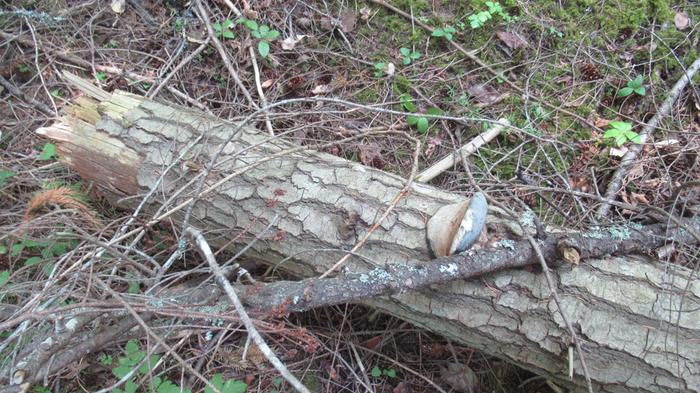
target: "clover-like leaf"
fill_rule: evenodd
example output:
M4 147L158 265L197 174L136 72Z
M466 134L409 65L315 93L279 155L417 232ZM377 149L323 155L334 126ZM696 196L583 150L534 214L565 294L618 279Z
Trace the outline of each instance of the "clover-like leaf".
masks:
M382 373L382 371L378 366L374 366L370 372L371 376L376 378L381 377Z
M622 97L626 97L633 93L634 89L630 87L625 87L619 90L621 91L618 92L618 96Z
M6 270L2 270L1 272L0 270L0 287L4 286L9 280L10 274L10 272Z
M55 157L56 155L56 147L54 144L50 143L46 143L43 147L41 154L37 157L37 160L44 161L49 160Z
M402 55L407 57L410 56L411 53L409 49L405 47L403 47L399 50Z
M634 79L630 81L629 81L627 85L630 87L634 89L641 87L643 82L643 77L640 75L639 75Z
M623 132L631 131L632 127L631 123L616 121L612 121L608 124L615 129L619 130Z
M266 41L259 41L258 44L258 51L260 55L265 59L268 55L270 50L270 46L268 42Z
M416 126L418 131L423 134L426 133L429 127L429 123L427 118L423 117L419 117Z

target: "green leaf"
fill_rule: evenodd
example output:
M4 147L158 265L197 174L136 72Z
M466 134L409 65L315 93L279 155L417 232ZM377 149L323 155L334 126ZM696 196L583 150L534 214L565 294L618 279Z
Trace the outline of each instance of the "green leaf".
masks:
M16 243L11 246L10 256L15 257L19 255L23 250L25 247L24 243Z
M417 126L417 130L421 133L426 133L429 127L429 123L427 118L423 117L419 117L416 126Z
M56 156L56 147L54 144L50 143L46 143L43 147L41 154L37 157L37 160L44 161L49 160Z
M146 374L154 368L160 359L160 356L156 355L151 355L148 361L144 362L139 368L139 372L142 374Z
M229 380L224 383L222 374L218 373L213 375L210 381L221 393L244 393L247 389L247 385L243 382L236 380ZM214 393L214 390L209 387L205 387L204 393Z
M624 134L627 140L628 140L636 144L640 144L642 143L641 136L635 132L633 131L629 131Z
M622 132L631 131L632 127L631 123L617 121L613 121L609 123L610 126Z
M646 91L644 86L640 87L639 87L634 90L635 93L641 96L645 96L645 91Z
M639 75L632 80L628 82L627 86L634 88L642 87L643 79L642 75Z
M411 59L408 57L404 57L403 60L402 64L405 65L409 65L411 63Z
M0 171L0 186L4 185L6 180L7 179L11 177L16 176L16 173L9 171Z
M35 265L41 262L42 260L42 258L38 256L33 256L35 257L31 257L25 260L24 266L27 267Z
M232 39L236 36L235 35L232 31L228 30L225 30L222 34L223 37L228 39Z
M400 53L404 56L410 56L410 52L411 53L409 49L405 47L401 47L400 49Z
M604 133L603 138L614 138L622 134L623 133L619 130L614 128L608 130Z
M246 19L243 23L247 27L251 30L259 30L259 27L256 21Z
M137 355L139 351L139 344L134 339L128 341L125 347L125 352L127 356L127 357L132 358L136 356L134 355Z
M274 377L272 382L273 384L276 388L280 388L282 383L282 378L278 377Z
M266 37L268 32L270 31L270 30L269 26L265 25L261 25L258 29L262 37Z
M441 37L445 36L445 32L443 29L439 28L437 29L435 29L431 35L435 37Z
M399 98L401 102L404 109L409 112L416 112L417 108L415 104L413 102L412 98L409 94L403 93Z
M615 141L616 145L619 146L623 145L626 141L626 137L623 135L621 135L617 137L616 136Z
M625 87L619 90L618 95L620 97L625 97L631 95L634 90L633 88L629 87Z
M158 386L156 390L157 393L180 393L180 387L174 384L169 380L166 380L161 383Z
M267 34L266 38L269 40L273 40L277 39L280 35L280 32L276 30L272 30Z
M222 27L224 28L222 29L228 29L232 27L233 26L233 22L229 19L226 19L223 23Z
M140 293L140 283L132 280L132 281L129 282L129 287L128 285L127 293L133 294L137 294Z
M2 270L1 272L0 270L0 287L2 287L9 281L10 273L10 272L6 270Z
M419 118L415 116L407 116L406 121L409 126L413 126L417 124Z
M0 245L0 255L6 254L7 252L7 247L3 245Z
M410 57L414 60L418 59L423 55L420 52L416 51L415 51L411 53Z
M396 378L396 371L393 369L387 369L389 370L384 370L385 375L390 378Z
M222 30L222 26L221 24L217 22L212 25L213 29L217 32L221 32Z
M124 378L133 368L129 366L126 366L122 365L112 369L112 373L118 378Z
M270 49L269 43L266 41L261 41L259 42L258 43L258 51L260 55L264 58L268 56Z
M95 76L97 80L102 81L104 81L106 78L106 74L103 72L97 72Z
M125 388L124 393L136 393L137 390L139 386L131 380L128 380L125 384Z
M432 108L427 109L426 113L430 115L439 116L444 114L444 110L443 112L441 109L434 107L430 107Z
M376 378L381 377L382 373L381 369L377 366L374 366L371 371L371 376Z

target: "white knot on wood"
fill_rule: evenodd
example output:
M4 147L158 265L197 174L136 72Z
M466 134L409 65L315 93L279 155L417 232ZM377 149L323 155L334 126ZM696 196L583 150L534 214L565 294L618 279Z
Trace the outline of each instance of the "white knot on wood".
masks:
M438 209L427 223L427 237L430 248L436 257L442 257L465 251L470 248L479 237L485 225L488 208L485 196L481 193L475 193L470 200L444 206Z

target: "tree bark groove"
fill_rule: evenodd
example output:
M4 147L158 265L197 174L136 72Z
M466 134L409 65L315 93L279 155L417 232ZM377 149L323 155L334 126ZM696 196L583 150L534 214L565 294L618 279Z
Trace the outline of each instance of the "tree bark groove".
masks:
M242 172L208 194L194 206L192 224L204 231L210 243L221 246L242 233L231 247L240 249L273 222L272 229L255 243L248 254L302 278L325 272L361 238L404 186L406 179L333 156L310 150L281 154L295 146L244 127L236 134L236 125L184 108L163 104L122 92L116 92L104 103L81 98L58 123L39 132L59 142L59 158L83 177L100 185L113 200L130 209L142 200L131 196L146 194L167 167L195 137L204 136L187 154L183 164L168 172L148 208L151 212L164 204L172 208L194 193L193 179L223 144L223 153L207 180L208 186L238 171ZM579 266L561 266L553 272L564 310L577 329L596 391L623 392L700 391L700 283L688 270L674 266L661 266L641 257L610 258L584 261ZM558 384L577 390L585 387L577 357L574 380L568 378L568 349L570 338L542 274L513 269L473 280L458 280L424 290L370 299L364 303L552 379ZM389 263L428 263L431 258L425 237L426 220L442 205L462 200L462 196L415 183L356 256L351 257L345 269L356 273ZM503 221L493 212L489 222ZM181 211L172 218L181 219Z

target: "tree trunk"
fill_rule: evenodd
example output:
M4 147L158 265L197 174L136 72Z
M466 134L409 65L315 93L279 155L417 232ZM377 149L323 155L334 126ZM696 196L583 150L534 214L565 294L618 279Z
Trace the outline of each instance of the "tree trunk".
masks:
M240 248L262 233L247 254L302 278L323 274L350 249L380 217L407 182L403 178L327 154L303 149L244 127L236 134L236 125L196 112L121 92L110 95L93 94L104 102L82 98L59 123L39 132L59 142L59 158L86 179L100 185L114 199L148 193L168 166L201 134L202 139L187 152L183 161L167 172L147 206L150 212L165 204L165 211L193 196L197 181L189 183L222 147L223 151L204 188L225 180L195 204L191 223L204 231L211 244L222 245L234 239L230 247ZM685 268L660 266L640 258L625 257L583 261L579 266L564 265L553 272L565 315L573 322L583 343L584 353L595 391L700 391L700 287ZM570 338L543 275L522 270L510 270L468 281L460 280L423 290L371 299L363 303L552 379L560 385L580 389L585 386L578 358L574 357L575 379L567 377ZM441 206L464 198L423 184L414 184L360 250L345 264L347 271L363 271L392 262L414 264L432 259L425 238L425 221ZM119 204L133 209L143 198L124 198ZM182 219L184 208L169 216L176 220ZM491 213L490 221L499 219Z

